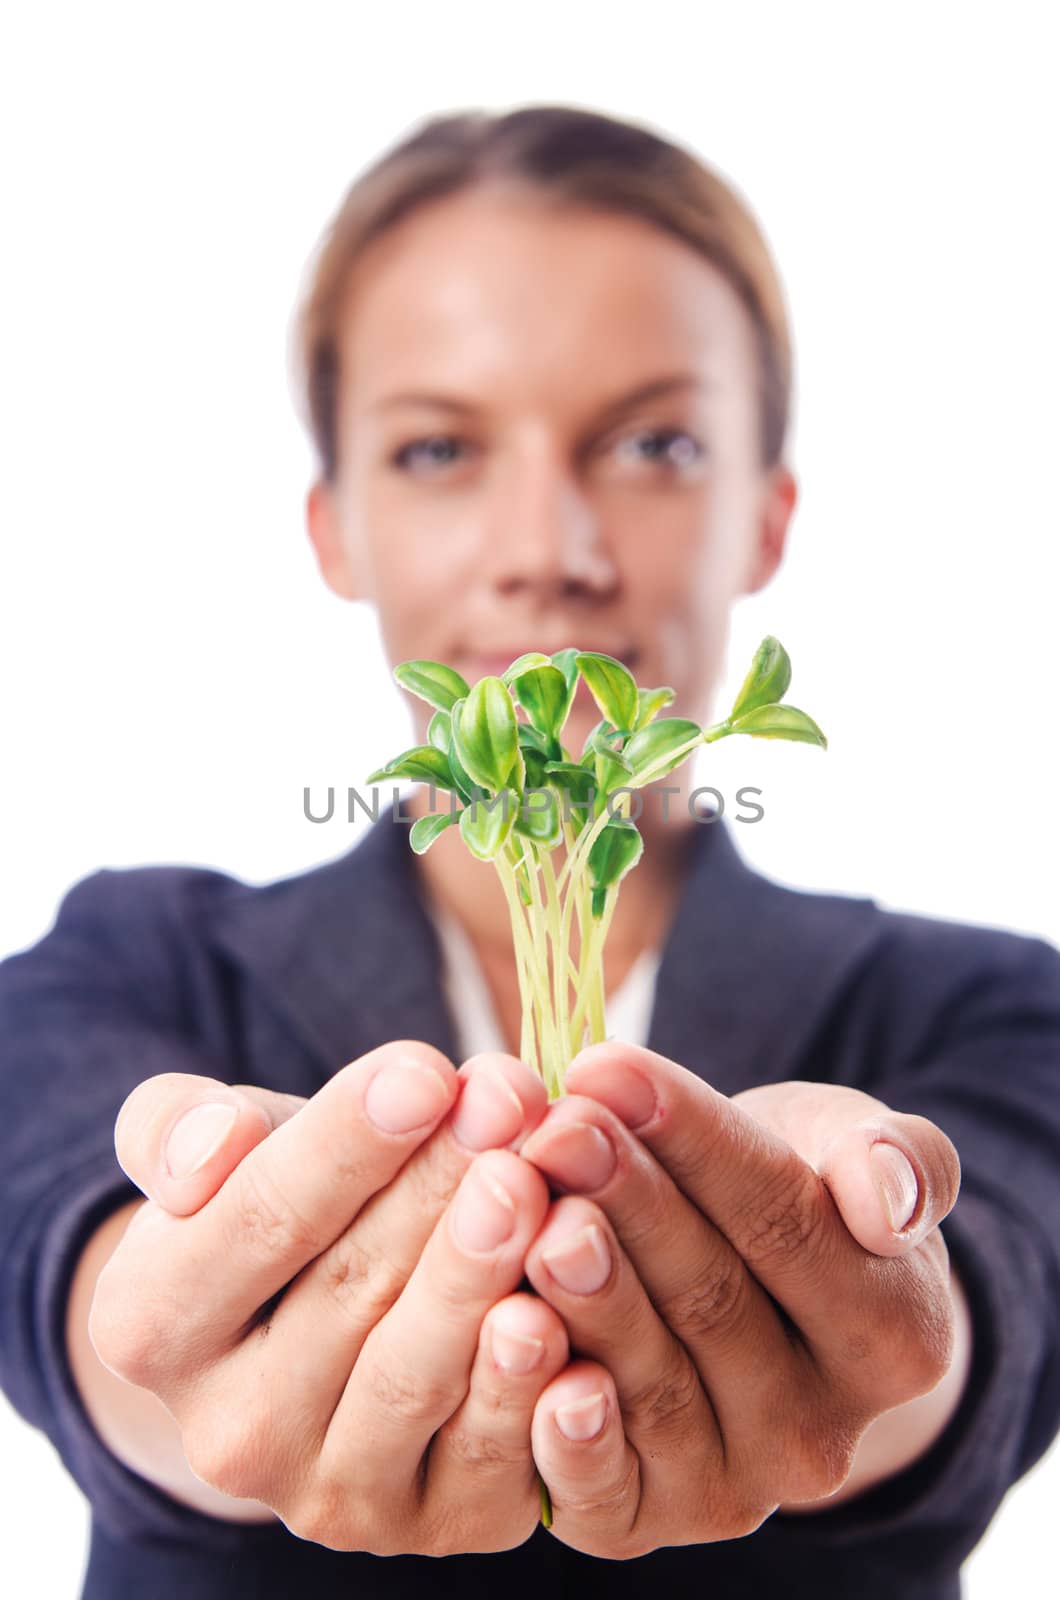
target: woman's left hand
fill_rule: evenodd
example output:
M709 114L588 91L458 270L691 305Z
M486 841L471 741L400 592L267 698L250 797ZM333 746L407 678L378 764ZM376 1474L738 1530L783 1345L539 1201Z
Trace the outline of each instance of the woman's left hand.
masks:
M535 1460L553 1498L555 1536L588 1554L625 1559L660 1547L744 1537L778 1509L797 1509L835 1494L848 1478L862 1435L875 1418L941 1386L954 1354L956 1317L948 1254L938 1226L956 1201L961 1176L957 1152L939 1128L924 1118L897 1112L853 1088L807 1082L779 1083L727 1098L678 1064L642 1047L610 1041L583 1050L566 1074L568 1095L553 1104L520 1153L567 1193L555 1200L526 1256L526 1272L536 1291L560 1313L578 1356L542 1391L530 1434ZM565 1439L556 1422L561 1407L577 1441ZM902 1153L911 1167L913 1188L902 1184ZM562 1240L568 1251L565 1268L553 1251Z

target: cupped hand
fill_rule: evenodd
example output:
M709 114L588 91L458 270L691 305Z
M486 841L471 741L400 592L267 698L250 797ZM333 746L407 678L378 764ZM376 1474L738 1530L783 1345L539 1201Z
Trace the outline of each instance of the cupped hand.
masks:
M551 1381L536 1403L532 1429L533 1454L553 1499L555 1536L589 1554L621 1559L665 1546L744 1537L776 1510L798 1508L833 1496L847 1480L859 1441L874 1418L935 1388L949 1368L955 1334L947 1248L937 1226L957 1199L958 1155L946 1135L927 1119L899 1113L854 1089L811 1083L779 1084L728 1099L678 1064L641 1047L610 1041L582 1051L567 1071L568 1095L553 1104L520 1153L563 1191L528 1252L526 1270L533 1287L561 1314L577 1357Z
M418 1041L395 1041L371 1051L338 1072L310 1099L177 1073L144 1080L124 1102L114 1131L118 1160L146 1196L97 1281L88 1330L100 1359L121 1377L158 1395L179 1423L190 1469L222 1493L268 1505L297 1536L337 1549L432 1554L505 1549L525 1541L538 1520L541 1502L528 1434L536 1397L568 1359L567 1337L557 1313L533 1295L519 1292L526 1251L548 1208L546 1181L516 1151L547 1108L541 1081L516 1059L490 1053L471 1058L457 1073L441 1053Z

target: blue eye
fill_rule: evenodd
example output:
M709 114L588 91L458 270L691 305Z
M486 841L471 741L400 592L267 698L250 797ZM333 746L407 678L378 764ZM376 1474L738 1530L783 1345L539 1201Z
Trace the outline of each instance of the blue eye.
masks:
M664 429L642 430L624 437L632 439L634 443L646 441L658 442L665 441L664 449L660 453L652 452L650 458L669 468L679 470L693 464L703 453L699 444L686 430L668 428ZM673 446L676 441L680 441L680 446L675 453Z
M654 446L663 443L663 448L660 452L653 448L649 455L640 458L653 461L669 470L680 471L690 466L703 455L703 448L689 433L681 429L666 428L662 429L641 430L622 436L621 442L632 441L634 445L648 441ZM421 456L432 467L444 467L452 464L461 442L450 435L433 435L410 441L397 450L390 458L391 464L399 471L407 472Z
M450 436L436 435L411 441L396 451L391 458L392 464L402 470L406 470L410 461L415 459L417 452L439 445L452 446L458 442ZM431 459L435 465L446 465L447 463L432 451Z

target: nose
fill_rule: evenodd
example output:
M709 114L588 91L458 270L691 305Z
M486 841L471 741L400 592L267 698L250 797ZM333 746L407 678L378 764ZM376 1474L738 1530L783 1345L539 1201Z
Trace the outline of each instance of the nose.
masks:
M608 595L617 583L617 569L596 508L575 475L555 450L543 448L526 452L497 475L488 509L483 568L498 593L509 593L520 589L537 591L541 598Z

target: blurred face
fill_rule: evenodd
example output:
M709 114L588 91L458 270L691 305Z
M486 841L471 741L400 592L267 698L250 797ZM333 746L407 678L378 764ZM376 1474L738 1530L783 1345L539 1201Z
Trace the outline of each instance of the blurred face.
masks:
M310 491L307 520L322 572L335 593L374 604L390 666L415 656L445 661L472 683L528 650L596 649L623 659L643 686L671 685L677 698L665 713L709 721L734 599L767 583L781 557L796 487L787 469L760 470L754 339L751 319L725 278L692 248L643 220L579 210L557 211L518 191L482 187L423 206L370 245L351 275L342 324L337 477ZM600 713L582 686L564 740L576 755ZM419 740L424 739L431 708L409 696Z

